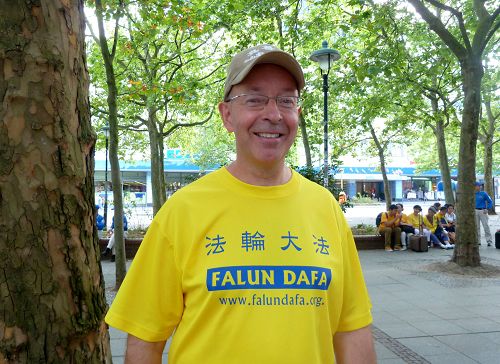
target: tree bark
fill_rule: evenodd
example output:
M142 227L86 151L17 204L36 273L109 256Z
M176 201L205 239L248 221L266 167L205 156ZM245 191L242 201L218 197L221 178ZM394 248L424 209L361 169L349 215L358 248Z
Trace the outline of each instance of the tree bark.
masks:
M109 363L111 359L108 332L103 320L106 309L103 277L99 262L99 252L94 210L94 150L95 134L91 127L88 97L88 78L85 61L83 0L63 1L52 0L32 1L11 0L0 4L0 40L0 160L0 363Z

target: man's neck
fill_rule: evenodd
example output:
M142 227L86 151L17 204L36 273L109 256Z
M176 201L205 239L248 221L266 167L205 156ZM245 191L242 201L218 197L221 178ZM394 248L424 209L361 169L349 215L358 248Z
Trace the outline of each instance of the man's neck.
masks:
M250 167L244 166L236 160L227 166L227 170L235 177L245 183L257 186L274 186L286 184L291 179L292 173L290 168L283 164L278 165L274 167L264 166L260 168L255 166Z

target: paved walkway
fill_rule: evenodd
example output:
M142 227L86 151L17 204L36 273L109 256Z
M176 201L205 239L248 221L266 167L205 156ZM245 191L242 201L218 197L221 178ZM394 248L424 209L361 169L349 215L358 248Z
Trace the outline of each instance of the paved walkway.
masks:
M496 364L500 363L500 278L475 278L455 276L426 271L426 266L434 262L449 261L453 251L432 249L427 253L417 253L410 251L388 253L382 250L360 251L359 254L373 305L374 326L373 330L378 360L381 364L404 363L458 363L462 364L473 363ZM114 364L122 364L126 335L110 327L111 345ZM494 247L487 247L483 235L480 250L482 262L500 266L500 250ZM114 264L104 260L102 264L107 289L108 301L113 298L112 288L114 284ZM500 227L500 215L490 217L490 225L493 235ZM167 363L167 346L163 362Z

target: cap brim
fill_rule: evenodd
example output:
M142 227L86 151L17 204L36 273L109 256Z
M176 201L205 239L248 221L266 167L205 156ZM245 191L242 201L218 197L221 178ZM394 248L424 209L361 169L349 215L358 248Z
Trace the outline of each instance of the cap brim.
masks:
M287 53L282 51L271 51L260 56L256 58L248 63L234 78L228 81L225 87L226 91L223 98L226 99L232 86L241 83L254 67L258 64L274 64L282 67L290 73L296 81L298 90L303 90L305 83L303 72L297 61Z

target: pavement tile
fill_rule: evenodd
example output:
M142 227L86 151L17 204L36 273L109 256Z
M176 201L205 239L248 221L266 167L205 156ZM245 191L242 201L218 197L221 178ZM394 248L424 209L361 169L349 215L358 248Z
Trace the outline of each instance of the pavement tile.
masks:
M500 316L496 315L498 316L489 316L489 319L493 320L491 321L499 322L500 324Z
M476 353L487 352L491 352L496 351L498 354L499 363L500 361L500 346L495 342L486 337L478 335L472 334L467 334L463 335L458 335L436 336L436 340L438 340L442 343L449 346L462 353L472 357L472 354Z
M479 336L487 339L500 345L500 331L496 331L498 332L487 332L479 334Z
M451 354L434 355L430 355L425 357L428 361L434 364L477 364L477 361L474 360L467 356L460 353L449 353Z
M372 312L373 317L374 321L374 324L382 329L385 325L402 324L406 324L406 322L400 318L386 311L381 311L377 312Z
M113 336L110 340L111 350L114 356L115 355L124 356L126 347L126 339L120 338L113 338Z
M448 320L461 319L473 319L480 318L480 314L465 311L462 309L455 307L447 308L444 307L440 308L431 310L433 314L438 317L442 319Z
M479 333L487 331L496 331L500 332L500 323L485 318L479 317L474 318L459 318L454 320L450 320L451 323L455 324L464 328L471 332Z
M424 337L428 335L424 332L407 323L400 323L398 324L392 324L376 325L381 329L388 335L393 338L398 339L403 338Z
M494 311L492 309L491 305L483 304L484 305L474 306L469 306L465 308L464 309L471 313L476 314L483 317L490 317Z
M445 320L441 320L423 321L418 322L413 322L413 326L427 334L431 336L442 335L448 335L468 333L469 331L464 328L454 324L449 321Z
M118 338L126 339L128 334L127 333L110 326L108 331L111 337L112 336L113 338L120 339Z
M124 364L125 360L124 356L117 356L113 355L112 358L112 363L115 364Z
M470 357L477 362L483 364L499 364L500 362L500 350L496 350L498 351L492 351L477 353L470 354Z
M402 344L407 347L421 356L425 357L434 355L453 354L458 353L457 351L450 347L444 344L438 340L432 337L419 337L417 338L406 338L397 340Z
M425 309L410 306L400 309L395 309L391 311L391 314L396 317L397 317L406 322L410 322L426 320L430 320L439 319L439 316L436 315Z

